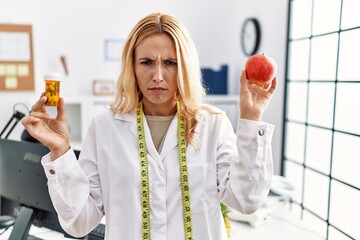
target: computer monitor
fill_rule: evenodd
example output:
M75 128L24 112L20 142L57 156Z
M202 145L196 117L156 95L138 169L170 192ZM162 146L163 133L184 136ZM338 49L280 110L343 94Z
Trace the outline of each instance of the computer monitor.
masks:
M36 143L21 141L17 141L5 139L0 139L0 215L10 215L16 217L16 221L11 234L10 239L27 239L28 233L32 224L40 227L44 227L61 232L68 236L61 227L58 220L57 215L51 201L48 190L47 183L47 179L40 161L42 157L49 152L49 149L40 143ZM76 150L75 153L78 157L80 151Z

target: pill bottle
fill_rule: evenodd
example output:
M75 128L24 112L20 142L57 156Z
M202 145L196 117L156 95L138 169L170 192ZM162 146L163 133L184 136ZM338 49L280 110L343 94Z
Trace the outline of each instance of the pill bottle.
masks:
M60 90L61 74L54 72L48 72L44 74L45 88L45 96L47 97L46 106L59 106Z

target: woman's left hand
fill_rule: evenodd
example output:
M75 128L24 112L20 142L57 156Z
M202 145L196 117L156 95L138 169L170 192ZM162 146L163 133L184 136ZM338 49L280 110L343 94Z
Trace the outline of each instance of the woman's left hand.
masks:
M269 84L262 86L258 86L248 81L246 78L245 70L244 72L243 70L240 79L240 118L249 120L260 121L264 112L274 93L276 89L277 83L277 77L275 76L273 80Z

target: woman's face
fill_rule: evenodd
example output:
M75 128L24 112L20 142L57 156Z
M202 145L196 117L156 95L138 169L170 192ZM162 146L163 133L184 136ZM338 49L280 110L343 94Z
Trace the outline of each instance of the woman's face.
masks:
M148 37L141 42L135 49L135 55L134 59L135 73L138 85L143 96L144 112L148 115L155 115L162 116L171 115L176 112L176 95L178 86L177 85L177 62L175 45L172 39L166 34L160 34Z

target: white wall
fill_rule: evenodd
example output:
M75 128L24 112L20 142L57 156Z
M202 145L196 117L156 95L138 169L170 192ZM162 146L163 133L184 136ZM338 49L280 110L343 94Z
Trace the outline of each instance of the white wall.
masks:
M246 59L240 48L240 31L243 21L248 17L256 17L260 20L263 36L259 50L274 58L278 64L279 87L264 116L264 120L276 125L273 142L273 151L275 163L275 170L278 174L280 167L283 105L285 53L287 21L287 0L268 1L264 0L230 0L226 1L214 0L176 0L170 1L154 0L150 1L146 0L121 1L117 0L81 0L76 1L70 0L0 0L0 23L33 24L33 33L36 87L35 92L20 92L14 93L0 92L0 130L4 126L12 114L12 108L15 103L20 101L30 105L29 100L37 97L43 89L42 74L47 71L56 71L63 72L59 59L59 55L66 55L69 65L69 76L64 78L62 95L75 93L90 94L92 81L96 79L114 79L119 67L117 63L104 61L104 40L111 38L125 38L132 27L141 17L152 12L166 12L174 15L181 19L188 28L197 46L200 58L201 65L216 68L223 64L229 64L229 94L239 94L239 76ZM20 123L10 138L17 139L22 131L22 127Z

